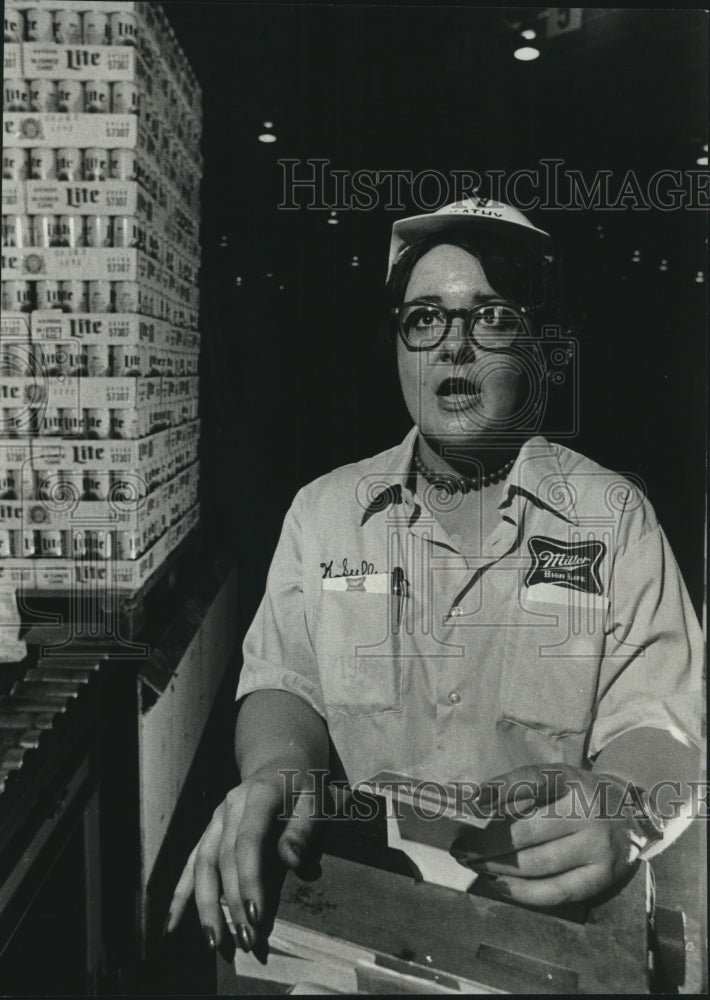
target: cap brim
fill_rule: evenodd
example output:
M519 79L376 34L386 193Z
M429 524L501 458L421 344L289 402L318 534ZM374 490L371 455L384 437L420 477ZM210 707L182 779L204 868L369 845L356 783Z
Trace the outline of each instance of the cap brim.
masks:
M482 217L473 217L467 214L456 215L452 214L446 215L428 214L399 220L393 224L388 271L388 276L393 264L403 247L442 232L465 231L472 234L476 232L489 232L498 234L504 240L533 250L550 259L554 258L554 248L552 240L548 233L535 227L522 225L505 220Z

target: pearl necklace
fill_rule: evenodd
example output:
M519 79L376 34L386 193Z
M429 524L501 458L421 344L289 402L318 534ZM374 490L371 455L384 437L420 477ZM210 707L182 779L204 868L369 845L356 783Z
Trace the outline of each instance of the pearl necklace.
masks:
M451 493L460 492L465 493L503 481L507 476L515 462L515 458L510 459L496 471L487 473L482 476L470 476L456 475L452 473L440 473L430 470L421 459L417 448L415 448L413 456L416 467L420 474L430 483L446 489Z

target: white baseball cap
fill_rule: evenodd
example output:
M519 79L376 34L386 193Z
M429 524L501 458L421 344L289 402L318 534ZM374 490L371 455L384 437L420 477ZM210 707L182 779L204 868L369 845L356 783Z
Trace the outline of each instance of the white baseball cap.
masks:
M388 267L388 279L394 262L405 247L422 239L443 231L473 231L478 230L496 232L512 242L524 244L538 251L550 261L554 257L551 238L548 233L534 226L518 209L497 201L477 197L464 199L443 207L431 213L401 219L394 223L391 238Z

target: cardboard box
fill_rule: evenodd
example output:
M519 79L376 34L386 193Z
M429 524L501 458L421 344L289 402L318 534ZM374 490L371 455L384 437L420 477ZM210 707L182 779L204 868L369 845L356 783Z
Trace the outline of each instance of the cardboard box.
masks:
M30 335L31 319L32 313L3 312L0 316L0 354L3 346L9 342L14 343L22 343L27 342Z
M80 336L78 324L98 324L101 331L109 329L116 331L115 339L119 339L118 329L132 319L141 331L140 338L147 343L158 343L158 323L170 330L169 342L190 351L199 352L200 338L198 330L198 311L172 299L162 293L144 293L140 304L151 311L128 313L94 313L66 314L56 310L31 314L42 317L44 332L41 339L54 339L50 332L64 330L63 318L70 317L76 320L77 324L70 336ZM132 340L135 327L131 326L120 339ZM63 333L56 339L64 339Z
M97 438L102 444L122 442L152 434L160 430L197 420L199 410L198 379L194 375L177 378L156 376L136 377L91 377L75 376L62 379L52 376L23 375L6 377L0 384L0 406L26 414L28 434L32 425L32 413L38 421L49 410L56 423L60 418L60 409L76 413L76 426L81 427L88 410L100 411L109 433L120 433L120 437ZM125 424L120 432L121 420ZM69 442L78 440L68 437ZM43 437L34 440L47 440Z
M25 371L33 371L31 364L41 365L41 352L44 344L51 355L55 355L59 344L75 345L79 343L84 350L101 344L106 350L107 360L111 366L110 374L112 378L161 375L171 378L179 378L197 375L199 355L195 348L175 348L171 346L177 341L175 327L159 322L153 330L149 324L136 322L142 318L129 314L123 318L129 321L120 324L106 323L103 314L67 314L56 311L41 314L43 321L38 324L32 339L37 348L31 355L29 345L26 349ZM140 327L153 333L154 343L140 338ZM6 338L13 346L22 343L18 335ZM131 365L124 373L120 369L121 363ZM12 313L12 317L22 317L23 313ZM110 349L122 347L120 354ZM110 312L105 317L110 320L114 318ZM0 356L3 341L0 334ZM30 344L26 336L24 342Z
M60 468L83 467L90 469L140 470L166 454L169 448L168 432L164 431L141 439L77 439L45 437L39 437L31 440L32 464L34 468L56 467Z
M9 407L21 407L32 405L40 396L41 390L34 378L22 376L13 377L5 376L0 383L0 406Z
M40 530L46 528L65 530L103 527L107 529L145 531L148 538L156 537L198 501L199 465L194 461L186 469L170 466L166 455L152 465L145 459L139 468L114 469L103 459L71 465L61 459L69 454L69 449L46 450L44 459L40 454L35 457L34 481L26 483L26 489L20 496L0 498L0 527L12 530ZM93 478L98 478L107 493L106 499L86 499L83 491ZM75 501L71 503L71 484L76 488ZM51 499L55 488L59 497L61 486L61 500ZM50 491L49 495L38 492L39 488ZM165 476L159 480L157 474L164 472Z
M30 561L30 567L34 572L34 583L31 588L40 591L58 591L91 590L95 591L134 590L138 589L154 569L158 567L167 554L159 540L154 547L137 560L128 561L88 559L75 562L63 559L50 560L40 559Z
M146 14L144 7L148 0L101 0L100 5L101 10L106 13L133 13L144 19ZM87 0L39 0L40 6L46 6L52 10L74 10L85 11L87 7ZM31 9L38 6L38 0L6 0L7 6L15 9L24 10Z
M177 43L170 23L160 5L155 3L123 3L118 0L101 0L101 10L108 14L122 12L135 14L139 23L139 29L136 46L144 58L146 53L154 60L162 63L176 93L192 113L201 120L202 93L194 73ZM53 10L86 10L86 0L57 0L50 5ZM37 0L7 0L7 5L16 9L25 10L37 6Z
M0 376L3 380L11 375L20 376L27 374L33 370L34 362L34 350L30 342L29 327L30 314L24 313L12 313L8 312L0 314ZM2 412L0 407L0 434L12 432L10 426L6 419L9 415ZM11 403L10 406L16 408L17 404Z
M160 377L83 379L78 377L61 380L49 378L44 380L33 377L8 378L1 387L5 407L26 413L26 424L29 432L33 419L40 423L45 416L52 421L51 426L59 427L61 409L75 415L74 426L80 428L93 418L114 437L89 437L104 444L139 439L196 418L198 411L198 398L174 397L171 401L160 397L150 383L160 383ZM57 435L56 441L77 442L82 438L62 438Z
M0 561L0 587L20 588L26 590L36 589L35 574L35 566L33 560L16 559L4 559Z
M76 376L75 377L37 376L6 377L0 387L0 401L6 401L4 405L17 406L25 404L36 406L46 405L59 408L76 406L86 408L140 407L162 398L162 378L109 378Z
M34 487L34 473L31 456L31 446L29 442L15 441L11 439L0 439L0 498L1 504L33 495Z
M27 180L25 187L26 214L31 214L135 216L158 225L167 222L167 214L136 181L122 181L118 180L65 182L55 181Z
M138 117L133 115L45 113L3 113L3 143L8 146L31 148L36 147L58 148L62 147L139 148Z
M60 45L44 43L25 42L22 47L23 76L28 79L45 79L62 80L74 78L82 80L135 81L140 57L135 47L122 45Z
M19 215L26 213L25 188L25 181L15 181L8 179L2 179L2 213Z
M16 43L5 42L3 54L3 79L9 79L24 78L22 66L22 43Z
M131 313L62 313L56 310L31 312L31 338L37 342L45 341L80 340L87 344L97 343L110 344L141 344L171 347L177 339L178 331L164 321Z
M4 559L0 565L0 579L22 585L26 590L53 590L98 589L129 591L138 589L161 564L172 550L197 525L200 509L196 506L186 513L178 523L170 528L137 560L106 560L84 559L76 562L68 559Z
M46 278L57 280L98 280L144 282L150 287L156 287L156 277L159 273L159 265L144 253L136 249L106 248L35 247L26 249L16 248L2 248L2 280L39 280Z
M134 300L138 306L138 312L162 316L167 319L176 312L183 317L178 320L179 325L191 325L199 308L199 290L197 286L181 279L143 251L132 248L104 248L36 247L24 248L2 247L2 280L106 280L116 282L137 282L139 286ZM173 306L168 310L160 302L158 296L172 302ZM186 307L182 314L175 307L180 305Z
M167 527L168 499L161 486L156 491L143 498L138 503L118 505L105 500L80 500L71 508L65 504L59 505L49 501L37 500L14 501L0 500L0 528L23 531L52 529L57 530L86 530L95 529L136 531L157 519Z
M168 552L175 548L189 533L197 523L199 519L199 507L195 506L190 510L175 524L169 528L165 536L167 540Z
M134 503L107 500L79 501L70 509L66 503L58 505L50 501L34 500L24 501L0 500L0 528L12 532L11 538L15 553L21 549L23 532L65 531L65 546L72 548L75 534L101 531L111 534L110 551L118 558L126 558L117 542L116 532L128 532L136 536L135 544L140 554L181 522L188 512L194 524L198 488L188 485L186 472L159 486L153 492ZM174 545L184 536L190 525L188 520L172 533L170 545ZM30 559L15 556L10 558L13 563L20 561L36 563L37 557ZM69 556L62 560L52 560L53 565L72 561Z
M30 314L16 313L7 314L3 321L8 336L20 337L21 324L31 322L31 340L40 346L43 342L80 341L82 345L139 346L145 350L150 371L154 371L154 361L157 356L160 368L154 373L180 375L197 374L200 340L198 331L180 329L163 320L137 314L91 313L71 314L53 311L36 311Z

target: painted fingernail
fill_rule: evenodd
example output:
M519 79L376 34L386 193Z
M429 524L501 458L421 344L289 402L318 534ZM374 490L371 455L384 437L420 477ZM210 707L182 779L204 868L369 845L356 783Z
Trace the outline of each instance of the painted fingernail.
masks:
M248 929L245 924L238 924L236 930L239 943L241 947L245 952L250 952L252 945Z
M245 910L247 918L252 927L256 927L259 921L259 916L257 907L254 901L248 898L245 902Z
M504 897L510 897L512 894L510 886L506 881L499 878L496 882L493 888L500 895Z
M253 953L256 958L262 965L266 965L269 952L268 942L256 943L253 949Z
M207 946L209 950L214 951L216 947L216 936L215 932L212 927L203 925L203 932Z
M171 915L172 914L168 913L163 924L161 938L165 938L169 932L169 930L171 919Z

